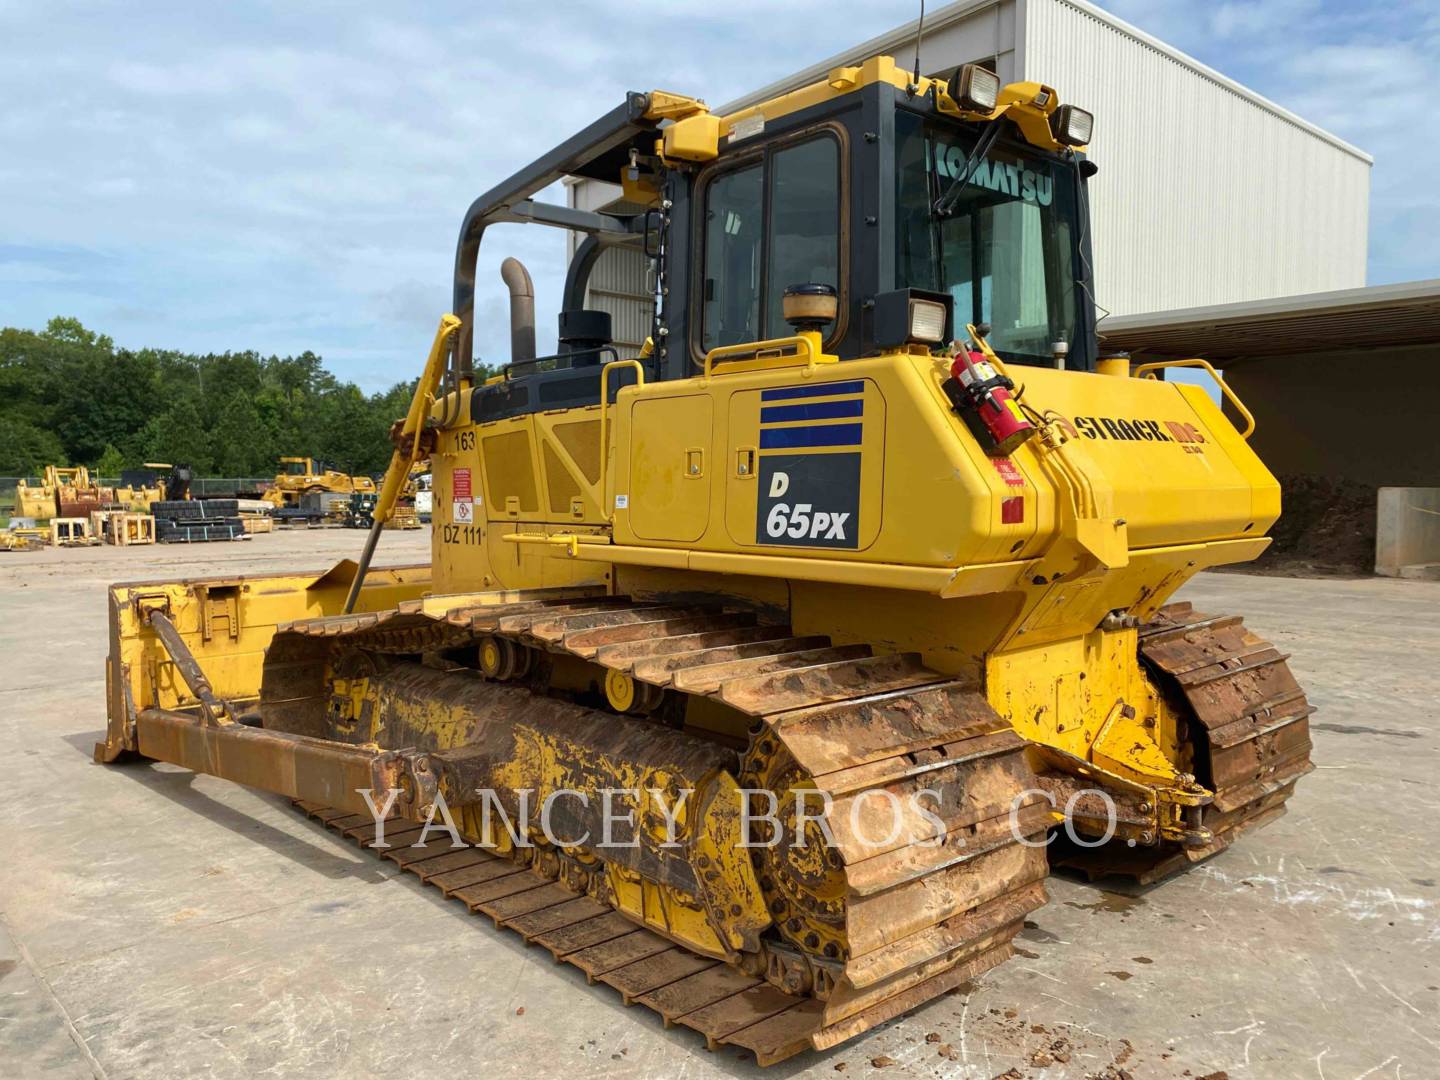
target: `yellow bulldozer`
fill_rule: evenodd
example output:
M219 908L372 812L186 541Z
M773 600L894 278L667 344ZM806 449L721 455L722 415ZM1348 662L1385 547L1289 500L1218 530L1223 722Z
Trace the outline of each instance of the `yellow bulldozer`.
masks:
M375 493L375 482L369 476L355 475L318 464L313 458L281 456L279 460L280 470L270 487L262 493L262 498L276 507L297 507L304 495L326 492L335 493Z
M1044 899L1050 856L1151 881L1212 855L1279 813L1309 764L1308 705L1280 653L1230 614L1203 614L1170 599L1198 571L1256 558L1280 509L1280 487L1246 442L1254 423L1236 400L1234 423L1205 390L1102 350L1096 336L1087 192L1092 116L1038 82L1007 84L979 65L923 79L878 56L805 88L726 116L679 94L641 91L474 202L459 230L452 316L443 317L384 479L364 553L329 570L112 586L107 731L98 760L160 759L290 797L301 809L671 1022L770 1061L839 1043L964 983L1012 955L1012 938ZM566 279L557 356L536 357L529 277L510 261L512 361L494 378L474 377L474 285L479 245L491 224L545 224L581 233ZM637 358L618 357L606 314L582 306L597 255L616 245L648 256L655 284L650 340ZM429 457L434 478L431 564L373 569L375 543L414 462ZM619 181L629 212L612 214L544 204L533 197L565 176Z

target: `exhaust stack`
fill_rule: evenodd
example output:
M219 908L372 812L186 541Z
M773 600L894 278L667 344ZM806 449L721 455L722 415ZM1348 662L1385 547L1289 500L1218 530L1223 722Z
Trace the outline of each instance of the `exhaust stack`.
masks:
M534 291L532 277L522 262L512 257L507 257L503 262L500 269L501 278L509 289L510 298L511 350L511 362L533 359L536 353Z

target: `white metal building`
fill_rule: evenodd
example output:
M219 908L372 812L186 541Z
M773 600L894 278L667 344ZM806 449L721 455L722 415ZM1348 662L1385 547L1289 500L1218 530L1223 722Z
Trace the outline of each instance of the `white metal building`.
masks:
M935 76L968 61L991 65L1004 82L1032 79L1054 87L1062 98L1096 114L1096 135L1087 152L1101 171L1090 181L1097 297L1101 306L1118 315L1359 287L1365 285L1370 156L1084 0L961 0L926 16L920 56L922 72ZM590 305L612 311L618 344L637 348L649 327L643 256L611 248L592 272ZM717 109L726 113L823 78L832 68L887 53L908 67L914 55L916 24L914 20ZM569 187L572 205L599 209L619 194L613 186L584 180Z

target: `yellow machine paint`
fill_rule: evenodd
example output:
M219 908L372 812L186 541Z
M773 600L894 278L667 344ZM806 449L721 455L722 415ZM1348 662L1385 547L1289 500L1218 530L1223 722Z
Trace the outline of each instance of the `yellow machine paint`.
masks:
M1175 722L1138 666L1134 629L1099 629L1104 621L1146 621L1200 569L1252 559L1269 543L1263 535L1279 513L1279 486L1201 387L1150 380L1035 370L1024 374L1026 402L1055 415L1060 447L1049 451L1032 442L1010 458L1019 482L976 447L940 393L946 358L904 353L844 363L842 386L858 382L865 410L857 549L783 554L755 543L761 397L764 387L823 389L843 372L834 358L777 360L706 378L625 389L613 411L612 469L603 471L584 431L598 438L598 408L529 416L446 433L433 460L436 488L434 559L437 593L614 583L625 594L665 598L682 592L673 570L704 571L706 593L750 597L777 585L788 597L794 629L921 651L927 663L944 672L984 677L990 701L1026 737L1192 800L1176 741ZM1077 518L1070 506L1075 488L1054 460L1071 456L1103 518ZM475 494L456 522L455 471L469 472ZM1092 416L1111 420L1121 437L1084 438ZM1004 499L1023 499L1024 517L1009 525L1001 519ZM1140 707L1137 719L1111 714L1118 700ZM610 535L600 511L601 490L610 490Z
M23 477L17 484L15 499L15 516L47 520L57 517L86 517L91 511L114 502L114 489L99 486L85 466L63 467L47 465L38 484L29 485Z
M882 56L728 117L678 94L642 93L476 202L460 229L453 315L442 320L391 459L364 554L327 572L113 587L106 762L136 751L356 814L366 808L345 786L396 781L406 821L454 803L458 830L530 871L514 905L476 880L460 898L503 923L524 904L596 903L682 949L674 972L742 980L720 994L780 993L760 1022L640 1000L719 1041L751 1047L762 1062L844 1040L992 967L1043 895L1044 847L1031 841L1060 820L1138 853L1140 877L1207 856L1276 814L1308 763L1307 706L1278 652L1228 618L1208 618L1167 603L1200 570L1256 558L1280 509L1279 486L1242 434L1202 388L1157 379L1158 367L1098 356L1089 291L1082 146L1090 123L1039 82L1004 86L980 68L918 80ZM474 378L474 262L486 227L519 220L579 230L557 356L536 359L523 305L512 309L513 361L481 384ZM521 792L632 790L637 855L509 832L474 797L487 789L517 818ZM620 359L606 318L580 308L590 267L606 244L644 248L656 277L654 328L639 358ZM371 571L376 541L413 466L427 457L434 484L430 567ZM955 349L970 350L1011 383L1012 417L1034 429L1007 454L987 443L956 389ZM547 208L532 197L565 174L616 180L643 215ZM918 794L929 784L938 802L934 821L911 808L907 840L863 836L869 796ZM983 283L936 254L983 242L996 246ZM742 825L736 792L775 796L775 825ZM736 842L776 833L835 841L746 852ZM863 174L895 186L893 205L869 205ZM802 812L806 793L831 796L822 827ZM666 823L679 790L697 797Z

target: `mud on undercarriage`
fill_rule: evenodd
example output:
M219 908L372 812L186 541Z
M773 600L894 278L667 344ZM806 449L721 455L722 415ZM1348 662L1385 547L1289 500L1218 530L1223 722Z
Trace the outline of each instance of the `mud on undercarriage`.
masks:
M597 783L596 762L624 760L621 779L714 786L717 776L776 792L781 839L796 840L795 791L815 787L828 793L834 846L760 848L751 887L736 889L737 865L718 866L714 824L696 820L683 857L615 860L600 852L517 847L391 850L387 857L624 993L719 1043L748 1046L764 1064L808 1047L831 1046L955 986L1008 957L1024 917L1044 902L1044 831L1052 820L1041 790L1063 778L1032 775L1022 742L973 688L928 669L913 655L886 655L761 623L755 616L570 592L494 604L467 604L437 613L420 603L372 614L314 619L280 628L267 659L263 712L266 727L328 738L372 740L426 771L431 791L474 781L543 787L563 780ZM1222 849L1244 830L1277 817L1296 780L1309 771L1308 706L1276 649L1245 631L1237 618L1213 619L1173 604L1141 630L1141 657L1191 708L1198 774L1216 793L1197 815L1211 841L1202 847L1107 845L1078 861L1089 874L1125 873L1148 882ZM874 844L847 823L867 791L941 790L941 842ZM558 658L600 668L612 712L545 694ZM746 717L743 748L719 730L687 725L675 699L695 696ZM361 725L365 714L415 718L435 701L472 702L438 727L430 720ZM312 804L306 808L363 843L374 822ZM472 842L483 837L477 821L461 812L461 827ZM419 831L413 824L389 837L392 845Z

